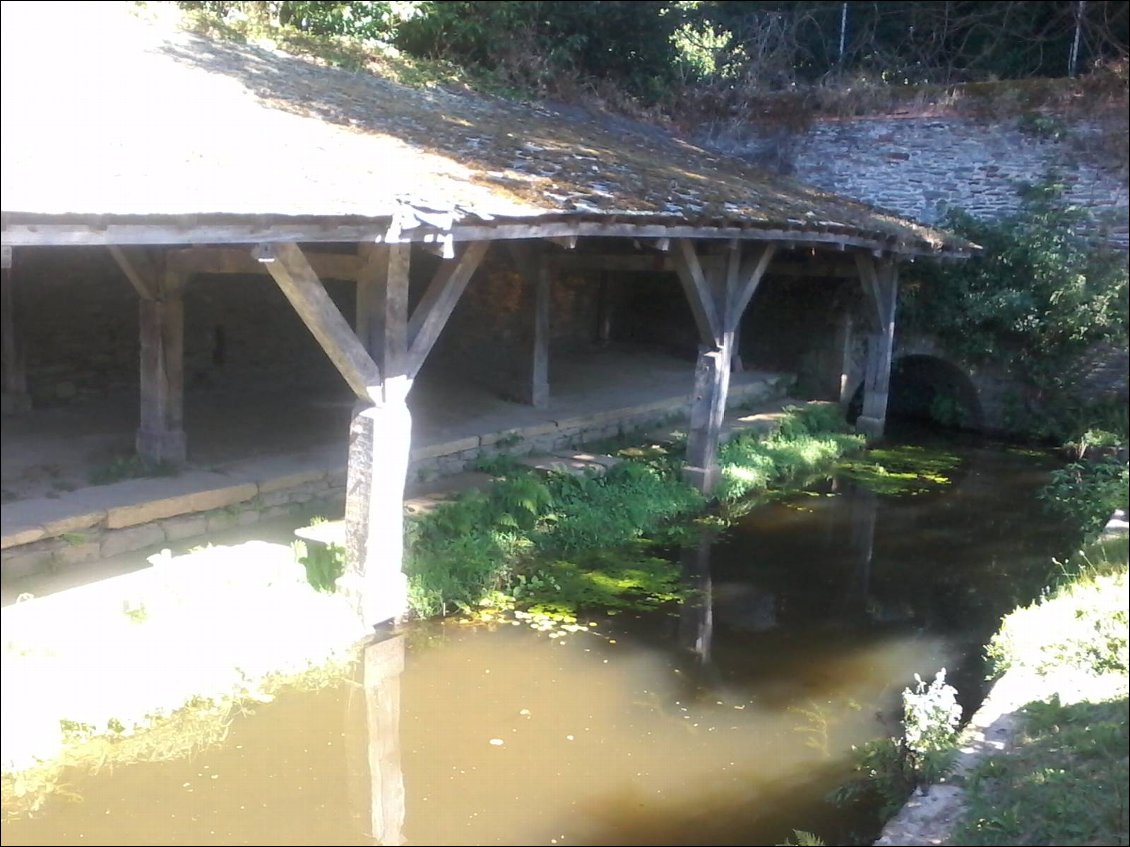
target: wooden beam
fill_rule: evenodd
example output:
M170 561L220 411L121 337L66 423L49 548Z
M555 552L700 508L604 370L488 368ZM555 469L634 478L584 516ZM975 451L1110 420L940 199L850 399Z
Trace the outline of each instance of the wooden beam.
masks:
M712 346L717 345L722 333L722 325L716 305L714 293L707 281L693 241L681 238L677 243L673 258L678 276L688 300L703 343Z
M389 245L388 252L387 284L384 299L382 364L385 369L386 383L391 378L408 378L401 388L406 394L415 372L409 377L408 334L411 244Z
M456 259L444 262L429 285L423 297L413 313L407 327L408 351L405 371L410 378L414 378L434 345L464 290L488 249L490 242L478 241L467 245Z
M380 370L327 293L324 287L296 243L260 245L256 252L256 258L265 264L272 277L358 398L374 404L383 402Z
M367 244L360 246L361 267L357 275L355 295L355 330L357 337L378 366L383 368L382 354L383 346L384 298L387 287L388 257L388 246ZM265 271L261 263L255 262Z
M264 265L248 254L247 250L236 247L191 247L193 248L170 250L167 256L167 266L172 270L189 274L235 274L257 275L269 273ZM329 253L311 251L306 253L307 260L320 279L358 280L366 262L361 255Z
M260 223L253 219L232 222L208 221L125 223L87 222L12 222L11 216L0 232L0 246L77 246L217 244L387 242L387 218L357 224L355 218L324 218L302 223ZM923 241L901 243L884 233L855 230L836 232L730 226L707 227L686 225L644 224L576 220L501 224L457 225L448 232L422 227L400 233L397 243L442 244L446 238L456 242L550 238L567 236L654 239L668 238L705 240L728 239L785 242L798 246L827 246L864 249L908 256L927 256L958 259L971 256L975 248L949 246L943 251Z
M156 265L143 249L133 249L125 248L115 245L110 245L108 249L115 261L143 300L157 300L160 296L160 287L159 272Z
M746 309L754 296L767 269L776 251L776 246L771 243L763 246L752 255L747 256L742 263L737 284L730 307L730 320L729 329L736 330Z

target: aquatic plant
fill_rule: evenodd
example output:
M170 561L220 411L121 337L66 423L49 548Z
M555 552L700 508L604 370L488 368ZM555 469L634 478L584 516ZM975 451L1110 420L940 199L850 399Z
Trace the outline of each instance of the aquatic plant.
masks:
M946 671L943 667L928 686L917 673L914 687L903 690L904 736L877 739L855 749L854 776L832 794L833 800L842 805L872 798L878 800L880 815L886 817L893 815L915 788L926 794L930 785L942 781L952 771L956 757L956 738L962 711L956 700L957 690L945 682Z

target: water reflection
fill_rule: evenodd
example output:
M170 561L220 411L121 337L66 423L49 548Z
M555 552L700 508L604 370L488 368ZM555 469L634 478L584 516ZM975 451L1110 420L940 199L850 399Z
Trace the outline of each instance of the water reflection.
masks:
M595 615L587 631L553 639L520 626L474 627L442 622L416 625L364 645L355 679L334 689L286 694L235 722L225 748L205 751L193 760L139 765L72 780L85 803L51 805L40 819L6 824L3 844L133 843L164 844L780 844L795 827L815 831L828 843L866 843L875 833L824 800L850 769L851 747L898 731L900 692L914 677L965 663L980 678L979 649L1023 576L1054 547L1054 527L1030 525L1038 474L1000 457L972 456L967 477L941 494L904 501L843 486L760 507L726 534L705 527L679 556L695 594L683 607L653 615Z
M388 634L376 638L361 648L359 693L355 688L348 699L347 740L351 792L355 798L356 819L360 830L376 844L389 846L404 844L405 789L401 759L400 732L401 678L405 665L405 637L400 634Z

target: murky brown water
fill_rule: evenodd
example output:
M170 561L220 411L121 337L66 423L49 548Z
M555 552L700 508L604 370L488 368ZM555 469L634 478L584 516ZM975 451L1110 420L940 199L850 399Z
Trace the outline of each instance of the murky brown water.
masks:
M520 627L475 628L456 624L425 624L369 647L359 678L320 693L286 693L235 722L225 745L188 760L126 767L72 783L78 802L53 801L34 819L5 823L3 844L362 844L383 843L441 844L779 844L796 828L817 832L830 844L866 843L875 836L873 819L838 809L824 798L848 772L850 747L897 731L901 691L917 672L928 678L943 665L968 701L981 696L980 650L1002 612L1032 595L1065 540L1033 501L1047 465L1003 451L970 449L954 485L938 493L898 499L844 488L841 496L804 496L755 509L737 528L681 554L703 598L673 614L601 616L592 631L555 638Z

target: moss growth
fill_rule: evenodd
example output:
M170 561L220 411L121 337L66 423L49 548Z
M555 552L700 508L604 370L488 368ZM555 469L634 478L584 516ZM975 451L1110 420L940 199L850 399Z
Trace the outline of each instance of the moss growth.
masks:
M603 475L554 473L542 477L517 464L493 468L501 474L488 489L468 492L431 513L409 521L406 570L409 576L409 602L415 614L425 617L462 612L479 618L516 610L572 623L584 609L649 607L683 598L678 566L649 552L657 545L684 542L688 534L687 517L721 525L741 513L740 498L830 467L843 452L862 448L862 439L849 433L837 406L790 407L775 434L742 436L721 448L722 481L717 494L725 509L708 513L708 502L681 479L682 445L622 445L616 452L622 461Z
M945 451L918 446L901 445L892 447L869 450L865 456L841 462L838 467L840 476L877 493L888 495L914 495L928 493L949 485L952 480L952 472L959 467L961 460L957 455Z

